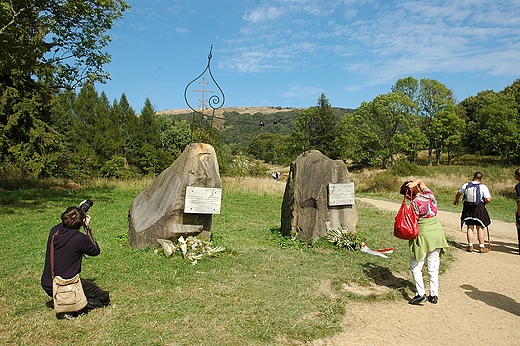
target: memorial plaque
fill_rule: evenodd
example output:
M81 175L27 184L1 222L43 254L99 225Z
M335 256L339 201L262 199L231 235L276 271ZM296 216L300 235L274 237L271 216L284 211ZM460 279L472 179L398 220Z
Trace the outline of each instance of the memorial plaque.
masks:
M200 187L186 186L186 193L184 213L207 214L220 214L222 188L212 188Z
M348 183L339 183L335 184L329 183L328 186L328 195L329 199L328 202L329 206L333 206L352 205L355 203L354 196L354 182Z

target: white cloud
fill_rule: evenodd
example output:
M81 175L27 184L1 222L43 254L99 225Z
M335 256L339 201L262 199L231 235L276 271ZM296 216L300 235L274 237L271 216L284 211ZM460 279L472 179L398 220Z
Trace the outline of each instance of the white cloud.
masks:
M228 40L232 45L223 68L235 69L245 73L311 69L317 67L331 69L338 65L343 66L343 74L359 76L365 85L373 85L391 83L404 76L417 75L421 76L438 73L476 72L507 76L517 76L520 71L520 22L517 18L519 1L497 0L491 3L483 0L463 0L456 2L445 0L397 0L385 2L366 0L337 0L324 2L317 0L266 0L265 5L246 12L243 18L247 23L233 39ZM303 86L295 94L303 93ZM290 89L285 95L294 95Z
M299 57L302 54L311 54L320 48L313 42L304 41L276 47L271 47L264 45L259 45L250 47L240 48L231 53L231 57L220 63L218 68L236 70L245 73L254 73L270 71L286 71L295 69L296 66L301 64Z
M284 97L291 98L298 98L305 99L309 98L316 97L316 99L320 96L323 91L323 90L317 87L309 86L296 85L292 85L290 86L289 87L289 91L282 93L283 98Z
M516 23L515 27L511 27L511 8L498 11L499 6L490 6L486 3L464 2L445 5L442 1L425 2L415 1L398 5L395 11L385 11L368 20L363 20L336 27L334 31L340 34L349 30L356 33L349 37L345 37L354 48L367 55L352 60L345 64L345 69L350 72L365 76L368 84L373 84L393 82L403 75L451 72L479 71L505 75L517 74L520 66L518 59L519 50L512 47L520 35L520 21ZM486 14L494 19L485 20Z
M247 21L255 23L270 20L276 19L286 12L283 8L274 7L273 5L268 7L260 7L253 10L245 13L243 18Z
M190 30L186 28L177 27L176 30L177 33L181 34L185 34L190 33Z
M265 47L259 46L257 47L251 47L247 50L243 49L232 54L232 57L219 63L219 68L224 69L237 70L243 73L255 73L268 71L279 70L276 66L272 64L272 53L265 49Z

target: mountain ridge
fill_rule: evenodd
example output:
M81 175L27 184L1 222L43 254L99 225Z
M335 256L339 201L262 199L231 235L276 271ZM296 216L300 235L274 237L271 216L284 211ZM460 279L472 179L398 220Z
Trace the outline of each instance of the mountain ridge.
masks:
M215 116L221 116L225 112L236 112L240 114L248 113L250 114L259 113L268 114L287 111L291 111L297 109L301 109L294 107L285 107L285 108L277 106L278 107L268 106L244 106L240 107L224 107L215 109ZM194 111L188 108L183 109L168 109L160 111L156 111L156 114L165 114L172 115L192 113ZM213 109L209 108L210 109L206 109L206 114L212 114Z

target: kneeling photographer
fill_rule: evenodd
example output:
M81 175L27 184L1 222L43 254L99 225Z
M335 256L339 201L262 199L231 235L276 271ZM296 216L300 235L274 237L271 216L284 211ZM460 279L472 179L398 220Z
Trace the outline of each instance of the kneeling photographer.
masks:
M81 270L83 256L96 256L100 254L100 248L93 236L90 226L90 216L86 214L93 204L92 200L85 200L77 207L69 207L61 216L62 222L52 228L48 238L44 270L41 277L41 284L46 293L53 299L57 319L70 319L95 308L107 306L110 302L109 292L103 290L90 280L78 279ZM61 303L57 291L60 284L64 284L64 306L56 306ZM83 226L85 233L79 231Z

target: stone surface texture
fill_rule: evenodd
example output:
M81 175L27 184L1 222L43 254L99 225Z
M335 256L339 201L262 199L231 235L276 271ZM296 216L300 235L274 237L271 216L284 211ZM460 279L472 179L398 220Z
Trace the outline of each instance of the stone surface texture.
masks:
M140 248L159 245L157 239L167 239L175 241L181 236L198 235L211 232L212 214L192 214L184 213L186 190L187 186L218 188L222 187L218 163L214 148L208 144L198 143L188 146L173 164L165 170L134 199L128 216L129 222L128 241L133 248Z
M346 183L351 182L347 166L343 161L330 159L318 151L312 150L302 154L291 164L290 171L284 194L282 205L281 226L282 235L291 236L301 240L317 239L326 235L328 222L331 228L347 229L352 231L356 230L358 218L358 211L355 204L351 205L337 206L332 207L328 206L328 184Z

